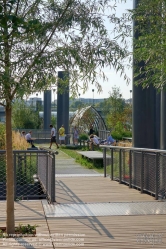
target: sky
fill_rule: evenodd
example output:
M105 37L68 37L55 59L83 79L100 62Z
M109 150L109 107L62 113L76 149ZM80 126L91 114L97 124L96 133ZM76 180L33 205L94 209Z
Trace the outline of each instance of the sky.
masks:
M94 89L94 98L97 99L108 98L112 89L112 87L118 87L120 90L121 95L122 93L122 98L129 99L131 96L130 90L132 90L132 69L128 70L125 71L127 75L130 79L130 83L131 84L127 85L123 78L123 76L119 77L121 76L112 69L111 71L109 68L105 68L104 71L108 79L109 80L104 82L100 81L100 82L102 86L102 91L101 93L97 93L97 89L95 89L95 86L90 85L88 91L84 94L83 95L80 91L80 98L93 98L93 94L92 89ZM126 3L118 3L117 6L117 13L119 16L123 13L128 9L132 9L133 7L133 0L127 0ZM43 99L43 93L37 95L40 97ZM56 96L52 94L52 101L53 101L55 97L56 100ZM33 98L36 97L36 94L29 96ZM109 30L109 25L108 28Z

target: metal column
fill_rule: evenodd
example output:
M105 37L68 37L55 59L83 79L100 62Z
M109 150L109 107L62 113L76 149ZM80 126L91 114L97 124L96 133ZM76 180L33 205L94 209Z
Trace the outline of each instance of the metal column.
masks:
M69 73L64 71L59 71L58 73L58 77L60 80L58 84L57 99L57 131L61 126L63 124L65 129L65 133L68 134L69 132ZM69 143L68 138L67 136L66 140L67 144ZM65 81L63 82L63 84L61 80Z
M44 92L44 129L49 129L49 127L51 123L51 90L47 90L45 91Z

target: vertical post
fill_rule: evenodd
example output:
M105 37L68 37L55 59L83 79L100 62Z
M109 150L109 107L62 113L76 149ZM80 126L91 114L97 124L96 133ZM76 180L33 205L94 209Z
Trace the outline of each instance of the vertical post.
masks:
M55 202L55 154L53 154L52 157L52 172L51 179L52 177L51 182L51 201L52 203Z
M130 90L130 105L133 103L131 102L132 100L131 96L132 90Z
M132 186L132 152L130 149L129 156L129 188L133 187Z
M47 90L45 91L44 92L44 129L49 129L49 126L51 122L51 90Z
M121 167L122 161L122 152L121 154L122 150L120 148L119 153L119 182L121 185L122 177Z
M93 95L93 107L94 105L94 89L92 89Z
M111 147L111 180L113 180L113 149Z
M155 172L156 170L155 175L155 200L158 200L158 167L159 153L156 153L155 168Z
M104 171L104 177L106 177L106 148L104 148L103 151L103 157Z
M57 100L57 131L61 126L63 124L65 129L65 133L68 134L69 132L69 73L64 71L59 71L58 74L59 81L58 82ZM68 141L65 142L68 144Z
M55 89L53 89L54 99L54 112L55 110Z
M16 173L16 154L14 151L14 200L16 200L17 194L17 183L16 180L17 182Z
M47 194L46 192L47 196L49 193L48 178L48 174L49 160L49 153L47 153L46 156L46 160L47 162L45 166L43 167L46 167L46 190Z
M143 193L144 185L144 178L143 180L144 174L144 152L142 152L141 155L141 193Z

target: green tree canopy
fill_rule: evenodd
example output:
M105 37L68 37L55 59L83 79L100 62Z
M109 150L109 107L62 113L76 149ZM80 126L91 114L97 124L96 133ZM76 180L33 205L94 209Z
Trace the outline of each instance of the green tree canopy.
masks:
M150 83L156 88L160 90L166 88L166 36L165 32L166 26L166 2L163 0L154 0L149 2L149 0L140 0L135 10L131 11L131 15L135 23L135 27L134 34L135 32L134 47L134 80L136 84L140 85L144 88L149 87Z
M22 129L39 129L41 124L41 121L39 117L39 112L34 110L34 107L30 105L29 107L25 102L26 101L16 100L13 105L12 112L12 126L13 128Z
M23 0L0 0L0 64L0 95L3 100L10 100L16 97L21 97L25 94L30 94L33 92L40 91L56 83L56 71L59 69L70 72L71 85L71 89L75 94L79 86L78 80L83 81L85 91L88 87L89 81L97 87L100 92L101 87L98 81L99 76L105 78L104 74L102 70L104 66L111 66L121 73L124 74L124 68L123 61L129 54L126 46L120 47L119 43L114 39L110 40L108 31L105 25L106 20L112 23L117 22L121 23L123 19L117 18L114 14L104 15L109 8L111 12L110 0L101 1L97 0L91 1L63 0L65 1L44 0L39 1L31 0L27 1ZM129 27L124 25L126 32L130 32ZM126 36L124 31L123 36Z
M130 104L126 103L122 96L122 95L120 92L120 88L117 88L115 85L113 88L112 86L112 90L110 93L110 97L103 102L103 112L105 116L106 124L108 129L116 131L116 130L126 131L131 129L131 115L132 111L131 110L132 108Z

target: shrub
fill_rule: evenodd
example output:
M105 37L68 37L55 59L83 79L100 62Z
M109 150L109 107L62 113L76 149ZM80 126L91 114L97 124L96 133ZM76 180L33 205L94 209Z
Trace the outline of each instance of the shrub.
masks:
M79 140L84 140L84 141L88 140L88 135L84 133L79 135Z
M132 132L130 131L126 131L119 129L112 131L111 134L114 139L118 140L122 140L123 137L132 137Z

